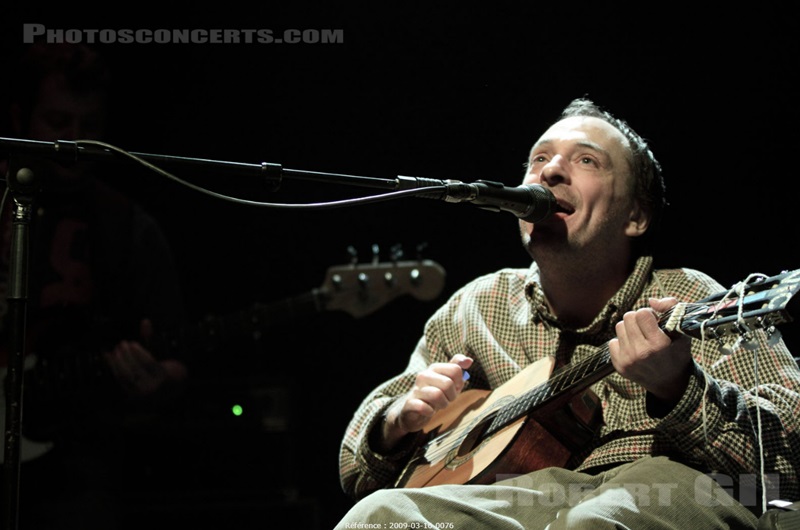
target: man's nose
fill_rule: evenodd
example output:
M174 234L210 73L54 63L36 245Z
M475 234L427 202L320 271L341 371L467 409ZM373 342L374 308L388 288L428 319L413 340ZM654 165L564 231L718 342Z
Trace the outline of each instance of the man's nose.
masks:
M562 155L556 155L542 167L539 176L540 181L552 186L558 183L567 181L569 178L569 171L567 167L566 160Z

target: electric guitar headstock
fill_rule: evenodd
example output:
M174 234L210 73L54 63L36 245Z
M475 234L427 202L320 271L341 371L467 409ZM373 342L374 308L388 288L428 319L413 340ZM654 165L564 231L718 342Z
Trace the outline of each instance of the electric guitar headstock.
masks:
M685 334L695 338L712 339L724 344L732 338L746 342L750 340L752 332L758 329L764 330L770 338L777 335L777 326L794 320L787 307L800 288L800 269L790 271L786 271L774 276L752 275L727 291L721 292L693 303L678 304L671 313L665 329L676 329Z
M426 259L403 260L401 251L397 247L393 247L392 258L388 261L379 261L378 247L373 245L371 262L359 263L354 249L350 247L351 262L346 265L334 266L328 269L323 284L318 290L326 310L338 310L346 312L357 319L370 314L389 302L403 295L409 295L419 300L426 301L432 300L441 294L445 283L445 270L439 263Z

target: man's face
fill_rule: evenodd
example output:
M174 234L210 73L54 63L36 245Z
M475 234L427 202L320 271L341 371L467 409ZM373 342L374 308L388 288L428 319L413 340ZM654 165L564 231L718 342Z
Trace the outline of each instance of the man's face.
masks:
M27 120L22 116L18 116L17 132L29 139L38 141L51 142L58 140L71 141L85 139L102 140L106 132L107 104L105 93L97 92L77 92L71 89L62 75L54 74L45 78L41 85L38 99L35 101ZM86 168L86 164L77 164L68 168L57 164L50 164L56 176L62 179L74 179L79 177Z
M572 117L560 121L549 128L534 145L530 153L528 170L523 180L523 184L541 184L553 192L565 212L559 212L550 218L535 225L522 221L520 225L524 246L533 253L539 245L555 244L560 249L568 248L575 250L587 248L613 251L621 245L629 245L629 238L642 234L647 225L634 198L628 158L629 149L627 139L614 127L599 118L587 117Z
M73 141L80 139L90 139L101 140L105 133L106 117L106 100L104 95L96 92L80 93L71 90L62 75L52 75L45 78L40 89L39 97L32 109L27 132L31 139L49 142L59 140Z

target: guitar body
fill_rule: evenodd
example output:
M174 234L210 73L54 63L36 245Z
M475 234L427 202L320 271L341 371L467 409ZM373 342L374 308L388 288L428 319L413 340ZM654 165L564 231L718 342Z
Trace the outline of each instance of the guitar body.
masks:
M557 436L532 414L525 415L488 436L484 434L495 413L535 386L546 383L553 369L554 358L546 357L528 366L516 376L493 391L477 390L466 390L448 407L435 415L424 432L429 435L429 442L418 450L395 485L399 487L420 487L444 484L488 484L498 481L498 475L524 473L550 466L564 466L571 455L574 444L561 431ZM562 422L547 422L556 427ZM566 410L571 412L572 406L567 404Z

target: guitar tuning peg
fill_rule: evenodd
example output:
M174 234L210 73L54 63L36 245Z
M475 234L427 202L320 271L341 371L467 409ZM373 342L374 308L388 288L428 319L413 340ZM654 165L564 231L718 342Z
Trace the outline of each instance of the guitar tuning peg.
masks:
M377 244L373 244L371 248L372 252L372 261L375 266L379 263L379 258L380 250L378 245Z
M369 286L369 279L368 275L362 272L357 277L358 284L362 292L365 292Z
M350 245L347 248L347 252L350 257L350 262L354 265L358 263L358 260L357 251L354 246Z
M383 277L384 281L384 285L387 287L394 287L397 285L397 281L395 277L395 276L391 270L387 270L386 272L385 270Z
M403 254L402 245L400 244L396 244L391 247L391 257L392 261L396 262L402 259L404 252Z
M741 341L741 345L745 350L749 351L753 351L757 349L758 345L756 341L751 339L752 340L745 340Z
M428 243L426 242L422 242L416 246L417 259L420 260L422 259L422 252L428 247Z
M751 334L748 334L741 336L731 345L726 345L720 348L721 352L726 355L731 355L733 351L740 347L748 351L752 351L758 348L757 342L753 339Z
M773 326L768 328L767 332L768 338L768 342L769 346L773 347L782 339L782 335L780 331Z

